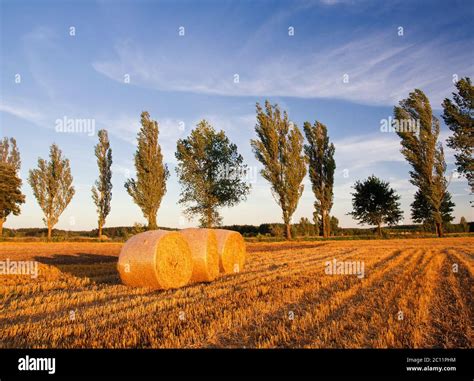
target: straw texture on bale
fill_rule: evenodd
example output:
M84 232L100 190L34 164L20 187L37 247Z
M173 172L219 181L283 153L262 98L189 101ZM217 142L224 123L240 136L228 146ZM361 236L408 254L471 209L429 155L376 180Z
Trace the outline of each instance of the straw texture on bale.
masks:
M138 234L129 239L123 246L119 257L118 266L118 272L123 283L130 286L145 287L149 287L155 289L168 289L181 287L189 283L192 273L193 266L191 252L188 244L184 238L177 232L166 231L162 230L155 230Z
M217 249L217 240L215 232L210 229L201 229L191 228L181 230L181 234L186 240L190 248L193 261L193 272L191 278L191 282L209 282L215 279L219 273L219 257Z
M217 240L217 245L219 256L219 264L220 272L227 274L241 272L244 266L246 257L246 248L244 240L240 233L233 231L221 229L215 229Z

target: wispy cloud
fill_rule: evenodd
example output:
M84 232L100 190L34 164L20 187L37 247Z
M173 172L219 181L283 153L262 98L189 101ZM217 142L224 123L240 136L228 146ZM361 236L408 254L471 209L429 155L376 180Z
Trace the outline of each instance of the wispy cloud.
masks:
M42 119L42 115L40 112L32 110L31 108L25 107L15 104L16 105L10 104L6 104L3 100L0 104L0 112L7 113L19 118L36 123L38 120Z
M346 168L350 170L373 167L378 163L387 162L403 162L404 158L400 152L400 142L394 134L380 134L374 134L358 136L354 136L338 140L334 142L336 148L335 157L338 164L338 168Z
M194 57L192 66L188 61L177 56L178 52L171 50L164 55L161 48L141 47L129 40L119 42L115 48L116 55L106 60L93 62L93 67L99 72L117 81L122 81L125 73L131 74L132 84L163 90L180 91L235 96L247 95L260 96L287 96L309 98L335 98L370 104L393 105L415 88L422 88L430 96L434 108L439 108L442 99L452 91L452 74L465 75L472 71L468 51L461 41L452 42L441 37L428 41L415 41L406 37L399 37L395 29L388 31L359 34L350 41L322 47L313 53L276 55L266 56L257 51L262 48L257 40L251 40L251 50L247 44L242 50L228 54L217 68L206 63L212 54L203 53ZM235 83L233 74L239 74L239 82Z

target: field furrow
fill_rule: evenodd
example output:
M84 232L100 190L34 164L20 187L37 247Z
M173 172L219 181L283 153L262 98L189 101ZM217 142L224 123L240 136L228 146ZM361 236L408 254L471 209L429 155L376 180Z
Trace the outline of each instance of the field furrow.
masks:
M260 348L291 347L341 348L388 347L472 347L474 343L474 251L474 239L468 238L394 240L254 243L248 245L248 258L245 268L239 273L220 277L211 283L192 284L177 290L158 291L145 288L131 288L121 284L115 267L121 244L74 243L48 244L0 244L0 260L10 259L33 260L40 264L37 279L26 275L0 275L0 347L75 348L79 347L120 348L140 347L147 348L254 347ZM327 274L328 264L343 264L339 274ZM363 272L356 273L357 264L363 266Z

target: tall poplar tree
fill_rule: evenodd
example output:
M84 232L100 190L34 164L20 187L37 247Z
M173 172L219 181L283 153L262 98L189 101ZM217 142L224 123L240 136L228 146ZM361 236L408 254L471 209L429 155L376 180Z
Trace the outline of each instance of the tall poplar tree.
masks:
M38 203L44 214L43 220L48 229L48 240L51 240L52 230L57 223L61 214L66 208L75 194L75 190L72 184L73 180L71 173L69 160L62 156L62 152L55 143L50 148L49 161L39 158L38 161L38 168L30 170L28 181L33 190L34 195Z
M327 127L321 123L316 121L313 126L308 122L304 122L304 130L308 144L304 146L309 165L309 175L312 185L312 189L316 199L314 204L316 214L318 215L318 219L322 224L322 235L326 238L330 236L330 213L333 203L333 194L334 174L336 166L334 158L335 149L333 144L329 142L329 138L327 134Z
M421 90L416 89L405 99L400 101L398 106L394 106L394 112L395 118L399 121L409 121L416 122L420 126L419 131L411 132L396 130L401 140L402 147L401 152L412 167L410 174L411 178L410 182L417 187L429 205L429 206L436 229L436 233L440 238L443 234L443 221L441 207L447 191L447 182L445 176L446 166L442 144L438 142L440 128L438 119L433 115L429 100Z
M166 181L169 176L169 172L167 167L163 162L163 158L158 140L159 132L159 127L157 122L151 119L149 113L145 111L141 113L141 128L137 135L138 147L134 157L136 172L136 179L128 179L125 184L125 188L134 201L141 209L144 216L148 221L148 229L152 230L157 228L157 213L163 197L166 192Z
M457 93L453 93L453 102L449 99L445 99L442 105L444 112L442 116L446 124L454 134L448 138L447 145L456 151L455 158L458 171L466 177L471 188L471 193L474 193L474 161L473 157L474 143L474 87L469 77L460 79L456 84Z
M112 176L111 166L112 164L112 148L111 150L107 131L104 129L98 132L99 143L95 147L95 155L97 159L97 163L99 170L99 177L92 188L92 197L97 209L98 219L98 237L101 238L102 234L102 229L106 221L106 219L111 210L112 184L111 180Z
M286 238L291 240L291 218L296 209L304 188L302 182L306 173L306 158L303 152L303 137L297 126L290 121L286 112L282 113L277 105L271 105L267 99L264 110L259 103L256 104L257 122L255 129L258 139L251 139L251 145L255 156L263 165L261 172L262 177L270 183L273 196L282 210L283 220L286 227Z

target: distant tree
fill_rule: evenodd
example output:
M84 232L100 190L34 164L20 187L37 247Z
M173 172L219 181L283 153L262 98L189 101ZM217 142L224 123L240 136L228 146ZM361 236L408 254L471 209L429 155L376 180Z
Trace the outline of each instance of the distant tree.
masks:
M431 226L435 225L435 221L433 218L433 212L432 207L427 198L423 194L419 189L415 194L414 200L411 206L411 216L413 221L417 223L423 223L424 225ZM442 201L440 209L441 218L442 222L445 226L455 218L452 215L453 209L455 205L452 201L451 194L446 190L445 196Z
M282 224L271 224L269 230L270 228L270 234L275 237L282 237L285 235L285 231Z
M50 147L49 162L41 158L38 159L38 168L30 170L28 181L33 190L34 195L45 216L43 220L48 229L48 240L50 240L52 230L58 221L60 216L72 199L75 193L75 190L72 184L73 180L71 173L69 160L63 157L58 145L54 144Z
M319 212L317 210L317 205L315 201L312 217L313 215L313 222L315 230L315 235L322 235L322 222L320 218Z
M445 178L446 166L442 144L437 142L440 130L439 122L432 112L429 100L421 90L417 89L410 93L407 99L400 101L400 106L393 107L396 121L411 121L420 126L419 131L415 132L411 132L397 129L397 133L401 139L401 143L402 147L401 152L412 167L412 171L410 171L411 183L416 186L426 199L430 205L430 209L438 237L443 236L441 205L447 191L447 182Z
M304 148L309 164L309 175L312 185L313 192L316 198L315 209L322 224L322 232L324 237L330 237L330 213L333 203L333 194L334 174L336 166L334 158L335 149L333 143L330 144L326 126L321 123L316 121L313 126L308 122L304 122L304 129L308 144Z
M277 105L273 106L266 100L264 110L258 102L256 106L257 116L257 123L255 127L257 139L251 139L251 145L256 158L264 167L261 171L261 176L270 183L273 197L282 209L283 220L286 227L286 238L291 240L291 218L296 209L304 188L302 182L306 174L306 156L302 153L303 147L303 137L297 126L290 121L286 112L282 113Z
M463 215L460 220L460 224L462 227L464 232L469 232L469 225L465 217Z
M474 87L469 77L461 79L456 83L457 93L453 93L453 101L446 98L443 103L444 112L442 116L446 124L454 134L448 138L447 145L456 151L455 158L458 171L466 177L471 188L471 193L474 193L474 160L473 156L474 142Z
M300 236L312 236L315 234L315 230L314 226L309 219L305 217L302 217L297 225L297 231Z
M330 220L331 232L335 235L337 234L339 227L339 221L335 216L331 216Z
M200 225L204 227L212 227L221 225L222 219L217 210L222 207L231 207L246 199L251 187L245 180L248 168L243 162L243 157L238 153L237 146L231 142L222 130L218 132L205 120L201 120L188 138L178 140L177 145L176 157L178 162L176 169L179 181L182 187L181 196L179 203L186 205L185 214L189 217L196 215L200 216Z
M10 214L16 215L20 215L20 204L25 203L25 197L21 192L22 181L19 177L19 172L21 164L20 155L15 139L4 137L0 142L0 163L1 167L0 171L0 237L3 232L3 225Z
M368 179L363 182L357 181L354 186L355 192L352 193L353 199L352 198L353 211L349 213L361 224L377 225L378 236L382 236L381 228L382 224L395 225L402 219L402 213L399 202L400 196L391 188L389 184L372 175Z
M144 216L148 221L148 229L152 230L157 228L157 213L163 197L166 192L166 181L169 176L169 172L167 167L163 162L163 158L158 140L159 130L158 123L150 118L149 112L144 111L141 115L141 128L137 135L138 147L134 157L137 179L128 179L125 183L125 188L134 201L140 208Z
M98 237L101 238L102 234L102 229L106 221L106 219L111 210L112 186L111 180L112 176L111 166L112 164L112 150L110 147L107 131L103 129L98 131L99 142L95 147L95 153L99 170L99 177L92 188L92 197L97 209L98 219Z

